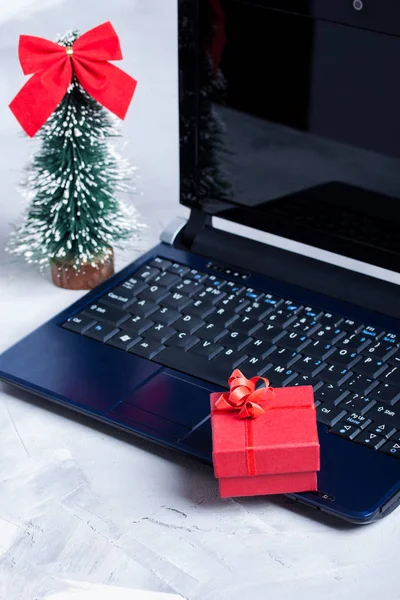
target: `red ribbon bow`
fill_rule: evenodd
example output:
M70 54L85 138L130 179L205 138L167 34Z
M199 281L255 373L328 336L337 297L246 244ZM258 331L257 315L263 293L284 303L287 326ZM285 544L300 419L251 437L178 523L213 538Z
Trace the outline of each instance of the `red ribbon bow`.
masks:
M23 128L31 138L35 135L55 110L65 96L74 74L84 89L97 101L120 118L124 120L138 82L132 77L107 61L123 59L118 36L109 21L91 30L79 37L71 47L65 47L42 38L24 35L20 36L19 49L19 59L25 75L33 75L10 104L10 108Z
M221 394L214 406L214 411L239 411L238 418L243 419L249 418L254 419L258 417L266 411L261 404L274 396L274 392L268 379L255 376L248 380L239 369L235 369L228 381L230 391ZM265 384L265 388L256 389L256 385L257 381L263 381Z

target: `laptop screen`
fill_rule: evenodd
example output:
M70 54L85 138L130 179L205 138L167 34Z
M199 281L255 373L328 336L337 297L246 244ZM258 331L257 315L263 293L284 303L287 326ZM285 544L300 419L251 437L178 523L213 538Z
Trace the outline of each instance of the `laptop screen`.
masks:
M190 207L199 207L206 212L398 271L400 254L400 45L400 9L396 3L348 0L179 0L181 202Z

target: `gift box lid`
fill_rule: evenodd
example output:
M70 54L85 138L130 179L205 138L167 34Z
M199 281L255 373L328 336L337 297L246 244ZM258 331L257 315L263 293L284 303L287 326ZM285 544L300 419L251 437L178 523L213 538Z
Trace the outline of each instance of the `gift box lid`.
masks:
M213 463L216 477L234 477L283 473L293 473L319 470L320 456L313 390L311 386L299 386L297 387L275 388L273 397L265 403L265 412L254 419L239 419L237 411L215 412L215 403L222 394L218 393L210 394L213 449ZM250 450L253 456L255 473L249 473L248 455Z

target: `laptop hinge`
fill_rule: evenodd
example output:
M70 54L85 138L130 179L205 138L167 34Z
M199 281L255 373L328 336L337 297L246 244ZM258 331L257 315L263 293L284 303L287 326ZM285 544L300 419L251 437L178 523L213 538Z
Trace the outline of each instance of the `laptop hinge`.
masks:
M211 226L212 224L211 216L200 210L196 208L192 208L190 214L189 218L184 228L182 229L180 242L185 248L190 249L197 236L201 233L206 226Z

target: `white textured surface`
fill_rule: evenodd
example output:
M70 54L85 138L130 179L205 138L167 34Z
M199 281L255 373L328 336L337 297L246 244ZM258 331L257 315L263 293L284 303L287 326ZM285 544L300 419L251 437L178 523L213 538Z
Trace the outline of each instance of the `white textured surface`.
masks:
M316 519L314 513L296 509L285 499L220 500L210 469L174 454L118 434L114 436L78 417L67 418L64 413L3 386L0 393L0 599L9 600L87 598L90 592L99 600L118 600L115 586L132 590L121 597L140 598L135 590L176 593L190 600L250 600L307 598L311 600L400 598L397 569L399 541L400 510L379 524L362 528L350 528L338 522ZM22 32L50 37L68 27L88 28L111 19L120 35L126 59L125 66L140 82L125 129L132 159L141 169L144 195L134 200L149 225L145 247L155 243L164 224L177 213L186 213L177 207L176 20L174 0L57 0L14 0L0 4L0 147L1 151L0 242L0 352L76 299L79 293L58 290L44 276L5 255L3 248L12 224L23 209L15 187L30 149L6 105L23 81L17 61L17 35ZM133 259L135 253L119 256L119 265Z

